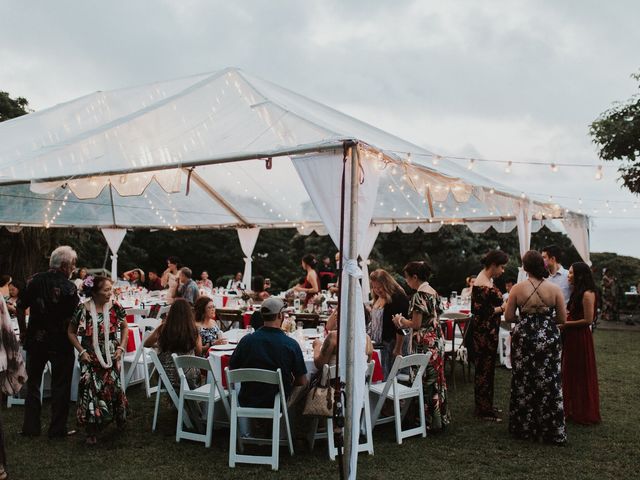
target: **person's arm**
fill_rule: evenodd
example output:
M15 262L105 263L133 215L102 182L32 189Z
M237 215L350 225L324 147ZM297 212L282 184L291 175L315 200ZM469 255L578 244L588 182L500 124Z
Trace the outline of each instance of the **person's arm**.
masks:
M197 356L201 356L203 351L203 345L202 340L200 335L198 334L195 347L195 355Z
M584 315L584 318L570 321L566 321L565 327L569 328L574 327L587 325L591 325L594 319L595 301L595 295L593 291L588 291L584 293L582 303Z
M308 379L306 375L307 374L301 374L294 377L293 387L294 386L304 386L308 384Z
M566 308L566 304L564 294L560 291L556 293L555 305L556 313L556 323L562 327L566 326L567 313Z
M337 340L337 334L334 330L325 338L324 342L317 340L313 341L314 355L314 363L317 369L321 369L325 364L329 364L332 356L335 351Z
M400 333L396 333L395 336L395 343L393 353L394 356L401 356L403 353L403 347L405 336L404 334Z
M161 279L161 285L164 289L165 288L169 287L169 283L170 271L168 267L163 273Z
M151 348L155 348L158 343L159 335L161 332L162 324L155 328L152 332L149 336L148 336L144 342L144 347Z
M128 341L128 324L126 321L126 317L123 317L120 321L120 345L116 349L114 359L117 363L121 358L126 352L126 348Z
M416 310L414 310L411 315L411 319L406 319L402 314L397 314L393 317L393 321L397 328L400 329L410 328L414 330L418 330L422 323L423 312Z
M325 327L327 331L333 331L337 329L337 315L338 311L336 308L329 316L326 323Z
M67 332L68 338L71 343L78 353L78 358L80 363L87 363L90 361L90 357L86 350L81 345L77 337L78 323L73 320L68 323Z
M125 280L130 281L131 275L135 269L134 269L127 271L122 274L122 278Z
M511 323L515 322L516 318L516 309L517 305L516 300L518 290L515 285L511 290L508 299L504 313L506 322Z

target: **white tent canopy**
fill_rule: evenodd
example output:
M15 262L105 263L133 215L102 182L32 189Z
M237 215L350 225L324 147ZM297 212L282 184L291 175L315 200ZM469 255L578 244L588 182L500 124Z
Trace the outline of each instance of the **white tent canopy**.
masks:
M301 232L329 233L337 244L340 230L340 186L343 158L347 158L347 198L342 299L346 321L341 323L341 333L348 341L341 344L341 366L347 361L347 448L350 477L355 477L358 434L358 409L364 390L364 319L361 304L357 255L367 258L374 241L369 232L422 229L431 233L445 224L466 224L476 233L492 227L505 233L520 225L521 248L526 248L529 234L544 224L556 229L555 219L563 220L582 257L588 262L588 219L556 205L531 201L519 193L442 158L434 167L426 150L302 96L233 68L218 72L108 92L100 92L0 124L0 225L61 226L112 228L230 228L255 229L240 238L248 259L260 229L296 227Z

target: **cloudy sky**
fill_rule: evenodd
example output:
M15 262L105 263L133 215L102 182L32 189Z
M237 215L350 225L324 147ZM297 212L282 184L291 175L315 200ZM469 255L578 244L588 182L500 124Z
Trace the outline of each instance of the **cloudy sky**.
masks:
M598 164L597 154L588 134L588 124L617 100L625 100L639 90L629 74L639 71L640 4L637 0L495 1L382 1L366 0L284 1L272 0L236 2L208 0L47 1L0 0L0 89L27 98L36 111L88 93L178 77L235 66L289 88L440 153L503 160ZM549 167L514 166L512 174L505 174L503 165L480 162L477 171L542 199L552 198L573 210L581 209L593 216L592 250L640 256L640 200L620 187L614 164L605 164L603 181L594 180L595 168L564 167L554 174Z

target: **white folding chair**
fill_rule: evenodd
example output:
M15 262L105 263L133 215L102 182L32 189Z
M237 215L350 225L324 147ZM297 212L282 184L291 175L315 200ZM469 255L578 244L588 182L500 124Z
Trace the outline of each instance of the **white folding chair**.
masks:
M313 449L315 440L323 439L327 439L328 449L328 453L331 460L335 460L338 452L335 446L333 431L333 417L326 417L326 432L317 432L320 417L313 420L309 440L310 449ZM367 452L371 455L374 455L370 405L368 395L364 396L361 417L361 431L365 436L366 440L358 445L358 452ZM323 368L322 378L325 379L335 380L336 376L336 369L335 365L330 366L325 364ZM366 385L367 393L371 383L375 362L369 362L367 366L366 377Z
M144 381L147 399L156 392L158 386L151 386L151 378L155 370L149 354L152 349L144 346L144 342L154 329L161 323L161 319L151 318L146 318L138 321L137 325L142 336L141 341L136 346L136 351L128 354L124 358L125 364L131 365L126 373L123 385L124 391L129 385ZM138 368L142 367L143 379L132 381L133 376Z
M372 421L374 426L395 421L396 440L399 445L404 438L420 434L426 438L426 425L424 409L424 400L422 384L424 372L428 364L431 353L409 355L405 357L397 356L395 360L390 373L386 382L369 385L369 391L379 398L378 399L372 415ZM415 397L419 399L418 407L420 418L420 426L406 430L402 430L402 418L406 415L409 405L409 400ZM409 387L400 383L397 377L400 370L414 367L419 367L414 380ZM386 399L392 400L394 405L394 416L379 418ZM406 401L401 411L400 401Z
M148 308L140 308L137 307L133 308L129 308L125 309L126 314L128 315L132 315L135 317L146 317L149 315L150 309ZM138 319L139 318L136 318L134 323L137 323Z
M227 367L225 371L228 387L231 394L230 442L229 459L229 467L235 467L236 463L263 464L271 465L272 470L278 470L279 462L280 434L280 420L284 418L290 455L294 454L293 445L286 400L280 369L276 371L257 369L241 369L231 370ZM259 418L272 420L272 439L250 438L242 440L254 443L272 443L272 456L237 454L238 438L238 418ZM242 382L255 382L278 386L278 392L275 396L273 407L267 408L243 407L238 403L238 395Z
M174 389L162 364L155 350L151 349L149 355L155 368L158 372L159 378L156 393L156 397L154 414L152 426L152 431L155 431L157 423L157 419L159 411L160 399L162 393L167 393L176 408L178 408L179 402L179 398ZM188 416L184 418L184 422L187 428L193 428L193 424Z
M220 401L229 417L230 409L227 399L228 393L215 378L213 374L214 368L213 357L204 358L190 355L178 356L175 352L172 356L176 365L180 379L180 386L176 435L176 442L183 438L185 439L204 442L207 448L211 446L215 403ZM204 434L188 432L184 430L184 417L189 415L185 411L185 400L201 402L207 402L206 430ZM189 384L184 370L191 368L207 371L207 376L212 382L193 389Z
M455 312L448 312L440 315L439 319L444 321L449 320L453 320L452 325L452 333L451 340L445 339L445 349L444 353L445 367L447 361L451 361L450 372L450 379L453 387L455 387L455 370L456 362L460 361L462 365L463 381L466 382L465 367L468 364L466 348L464 345L464 339L468 324L471 320L471 316Z

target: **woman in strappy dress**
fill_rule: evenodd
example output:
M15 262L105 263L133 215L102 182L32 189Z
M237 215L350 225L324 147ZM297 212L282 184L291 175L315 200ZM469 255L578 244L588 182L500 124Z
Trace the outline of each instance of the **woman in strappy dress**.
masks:
M538 440L548 443L562 445L567 441L563 405L561 371L561 344L558 324L564 324L566 317L564 298L560 288L544 279L547 275L542 256L539 252L531 250L523 256L523 266L528 275L527 279L515 285L511 290L505 312L506 322L517 322L512 334L511 352L512 366L511 396L509 415L509 431L515 438ZM519 318L516 317L516 309L519 309Z

